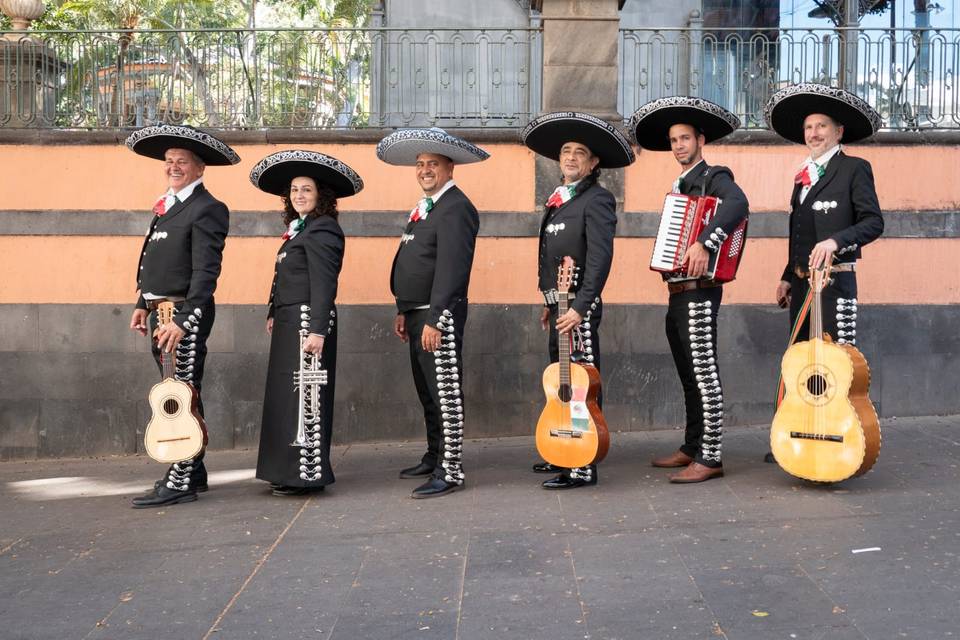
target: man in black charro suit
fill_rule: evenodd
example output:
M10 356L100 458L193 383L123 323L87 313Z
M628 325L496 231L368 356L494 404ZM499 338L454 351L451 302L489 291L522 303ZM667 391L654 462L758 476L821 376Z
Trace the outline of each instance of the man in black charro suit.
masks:
M708 165L703 158L703 146L724 137L739 127L740 120L727 110L705 99L683 96L673 96L652 101L640 107L630 120L629 128L640 146L651 151L671 151L683 171L672 187L672 192L690 196L713 196L721 200L715 215L685 251L681 270L662 274L669 292L665 330L683 391L686 422L684 442L676 451L652 459L653 467L682 469L669 477L671 483L684 484L697 483L723 476L722 449L724 406L719 367L718 318L723 295L723 283L706 277L708 264L718 256L726 240L749 214L748 200L727 167ZM745 233L730 242L745 243Z
M563 181L548 198L540 227L538 258L538 286L544 297L540 326L549 332L548 351L551 363L559 360L558 340L573 337L574 356L599 369L600 349L599 327L603 313L602 292L612 265L614 236L617 222L615 197L598 183L601 168L625 167L633 162L634 154L627 139L612 125L590 114L574 112L557 112L542 115L530 122L522 133L524 144L539 155L558 161ZM566 469L541 461L533 466L534 472L559 474L541 485L546 489L566 489L595 485L598 480L597 464L591 464L581 468ZM578 275L570 289L574 296L566 313L558 318L557 276L559 263L566 255L574 259Z
M468 304L467 294L479 221L478 211L453 181L454 165L483 161L489 156L485 151L440 129L399 130L382 140L377 147L378 158L390 164L415 167L416 177L424 195L411 212L392 265L390 280L398 311L394 324L394 333L402 340L409 343L411 365L418 396L423 407L428 449L417 465L401 470L400 478L421 478L426 481L413 491L411 497L419 499L438 497L464 488L464 475L462 466L464 414L462 347Z
M202 180L206 165L230 165L239 162L237 154L223 142L210 135L187 126L157 125L135 131L125 143L137 154L163 161L169 189L157 201L153 209L154 216L144 240L136 275L138 297L129 327L145 336L149 330L158 330L152 354L159 367L162 352L175 358L175 378L193 385L200 392L207 350L205 345L215 318L214 292L221 267L222 254L229 225L229 209L205 189ZM195 458L174 463L149 493L133 500L134 508L156 507L197 500L197 493L208 489L202 450ZM174 302L175 312L172 322L156 327L156 305L165 299ZM203 414L202 399L198 409Z
M841 143L851 143L871 136L882 124L881 116L868 104L846 90L813 83L803 83L785 88L772 96L765 109L765 117L770 128L789 141L806 145L810 152L794 178L789 228L788 259L776 291L776 301L782 307L789 307L791 327L795 327L809 288L809 269L832 264L830 283L823 291L821 302L823 330L839 344L856 344L857 296L856 262L861 256L861 248L882 235L884 223L869 162L846 154ZM808 339L809 323L806 318L799 328L797 340ZM764 460L774 462L771 453Z

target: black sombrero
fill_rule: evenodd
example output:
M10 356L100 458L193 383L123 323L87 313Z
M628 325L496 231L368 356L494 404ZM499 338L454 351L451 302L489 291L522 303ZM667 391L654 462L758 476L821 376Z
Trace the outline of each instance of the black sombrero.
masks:
M449 158L456 164L469 164L489 159L489 153L470 143L439 128L403 129L390 134L381 140L377 147L377 157L388 164L404 166L416 166L417 156L423 153L438 154Z
M558 161L562 146L569 142L577 142L586 146L600 161L598 166L602 168L616 168L628 166L634 161L635 155L627 138L611 124L593 115L577 112L555 112L542 115L531 121L521 133L522 142L535 153Z
M708 144L724 137L740 127L741 121L737 116L717 104L698 97L673 96L654 100L643 105L631 117L627 128L639 146L645 149L656 151L669 151L671 147L669 139L669 128L677 124L688 124L702 132Z
M283 196L287 194L292 180L297 177L310 177L319 185L325 185L332 189L337 198L354 195L363 189L363 181L355 171L340 160L318 152L302 150L286 150L271 154L259 161L250 172L250 180L253 185L268 193Z
M785 139L800 144L805 144L803 125L805 118L811 114L820 113L827 115L843 125L844 131L841 143L851 143L870 137L882 126L882 118L866 101L845 90L816 83L802 83L789 86L775 93L766 104L764 114L768 126Z
M172 125L162 124L142 128L132 133L126 140L126 146L139 155L164 161L166 151L172 148L180 148L190 150L203 160L206 165L221 166L237 164L240 160L236 152L223 142L212 135L186 125Z

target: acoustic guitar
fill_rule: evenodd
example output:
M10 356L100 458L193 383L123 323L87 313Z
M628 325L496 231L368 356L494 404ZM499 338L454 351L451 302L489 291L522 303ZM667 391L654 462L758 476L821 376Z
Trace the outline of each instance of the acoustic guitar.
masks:
M144 438L145 451L153 459L163 463L172 463L190 459L198 455L208 441L205 423L198 410L198 393L192 385L175 378L175 357L173 353L161 352L162 381L152 387L149 396L152 416L147 426ZM174 313L174 304L166 301L159 303L157 310L158 327L172 321ZM156 339L155 331L152 340Z
M782 358L782 373L785 389L783 400L777 410L771 428L771 449L778 463L787 473L806 480L831 483L862 475L869 471L878 458L881 442L878 417L869 397L870 370L866 360L859 350L849 344L837 344L823 331L821 293L828 282L830 266L812 270L809 276L812 300L810 315L810 340L793 344Z
M606 456L609 446L609 435L606 423L597 401L601 386L600 374L594 366L571 361L572 334L558 335L559 361L548 366L543 373L543 386L546 398L546 404L539 419L536 431L536 443L539 454L549 463L566 468L580 467L601 461ZM565 257L559 269L558 280L558 318L569 309L569 292L574 272L573 258Z

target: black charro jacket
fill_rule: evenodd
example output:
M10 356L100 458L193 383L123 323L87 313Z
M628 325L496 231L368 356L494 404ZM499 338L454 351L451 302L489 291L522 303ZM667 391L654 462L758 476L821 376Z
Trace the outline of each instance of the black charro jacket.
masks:
M810 190L802 204L799 200L801 185L795 185L791 198L790 239L797 232L798 216L802 214L813 214L817 242L832 238L838 245L836 256L838 261L854 261L861 257L861 247L878 238L883 232L884 222L877 195L870 163L860 158L848 156L841 149L828 163L824 174ZM806 248L807 255L795 256L791 241L787 264L781 278L788 282L795 264L805 265L810 251L813 247ZM829 203L828 208L823 208L824 203Z
M396 299L398 311L403 313L424 305L429 305L428 325L436 327L444 310L452 312L457 305L466 300L479 224L479 216L477 210L463 192L455 184L443 194L423 220L408 222L392 264L390 280L392 293Z
M225 204L217 200L199 183L185 202L178 202L163 216L154 216L144 240L136 276L138 290L158 295L184 297L185 301L173 321L182 328L194 309L207 307L213 303L213 296L221 269L222 255L229 226L229 211ZM141 294L137 303L137 308L146 308L146 304Z
M579 274L570 290L577 293L571 305L581 317L585 316L599 301L611 268L617 220L615 198L610 192L598 184L594 183L561 206L547 208L540 225L538 270L540 291L548 291L557 288L558 267L563 257L568 256L573 258Z
M324 336L329 335L334 327L336 314L335 302L345 246L344 233L336 220L330 216L306 217L304 228L297 235L283 243L278 251L269 303L268 317L273 317L275 307L293 304L304 304L310 307L310 332Z

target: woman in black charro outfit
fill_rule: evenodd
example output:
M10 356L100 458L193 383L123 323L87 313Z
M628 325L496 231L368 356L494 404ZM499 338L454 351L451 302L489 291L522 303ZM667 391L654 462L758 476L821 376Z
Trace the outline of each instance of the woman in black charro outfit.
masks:
M272 154L259 162L250 173L251 182L261 190L284 197L283 221L288 227L277 255L266 329L272 334L256 477L269 482L274 495L303 495L335 482L329 456L331 441L336 368L337 320L335 301L344 248L344 235L337 221L337 198L354 195L363 188L362 180L352 169L335 158L312 151L290 150ZM320 367L327 371L327 384L321 387L320 424L306 427L304 446L291 446L298 434L299 394L293 383L293 372L299 369L301 330L308 332L303 350L320 356Z

